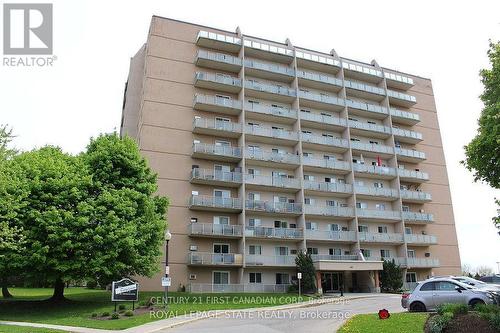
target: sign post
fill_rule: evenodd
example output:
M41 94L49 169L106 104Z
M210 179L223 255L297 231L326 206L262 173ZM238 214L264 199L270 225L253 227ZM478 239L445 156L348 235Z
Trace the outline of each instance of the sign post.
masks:
M301 284L302 274L303 273L299 272L297 274L298 281L299 293L299 299L301 296Z
M112 281L112 296L111 300L115 303L115 313L116 311L116 302L123 301L132 301L133 305L133 310L135 310L135 302L138 301L138 296L139 284L127 278L117 281Z

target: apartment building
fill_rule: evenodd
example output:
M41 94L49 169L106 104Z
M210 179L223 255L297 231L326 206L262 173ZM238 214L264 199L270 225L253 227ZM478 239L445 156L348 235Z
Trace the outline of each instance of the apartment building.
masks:
M283 43L245 35L238 29L231 32L154 16L146 42L132 59L124 99L121 133L135 138L150 165L158 174L159 192L170 198L168 222L171 233L169 263L173 289L183 286L193 292L229 291L284 292L296 278L295 257L300 250L311 253L317 273L317 284L322 292L348 291L359 292L378 291L383 260L393 260L404 268L406 285L433 275L460 273L460 261L447 174L432 88L431 80L381 67L374 61L367 63L342 58L334 51L323 53L295 46L288 39ZM162 267L156 277L139 279L143 290L161 290Z

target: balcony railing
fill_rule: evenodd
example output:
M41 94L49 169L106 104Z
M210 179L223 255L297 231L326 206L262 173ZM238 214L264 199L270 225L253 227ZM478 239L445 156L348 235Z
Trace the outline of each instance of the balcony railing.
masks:
M247 80L245 82L245 88L247 88L253 90L265 92L280 95L294 97L296 96L296 91L293 89L286 87L276 85L268 84Z
M348 141L345 139L335 138L327 136L323 136L315 135L311 134L301 133L301 140L305 142L317 144L332 146L343 148L348 148Z
M328 96L309 92L303 91L299 91L299 97L304 99L322 103L340 106L344 106L345 104L345 100L334 96Z
M256 69L289 76L294 76L295 74L293 68L288 67L275 64L265 63L247 59L246 61L245 59L245 67L248 68Z
M348 193L346 194L352 193L352 185L350 184L333 183L323 182L319 182L307 180L305 180L304 183L304 189L309 190L325 192L346 193Z
M356 185L355 188L357 194L372 196L379 196L386 197L395 198L399 196L398 191L397 189L385 188L381 188L362 186Z
M246 157L250 159L257 160L273 162L281 163L294 164L299 164L299 156L294 154L288 153L278 153L266 151L259 150L247 149L246 152Z
M245 102L245 110L247 111L276 116L285 117L295 119L297 118L297 110L292 110L288 108L282 107L276 107L269 105L265 105L253 103Z
M277 202L258 200L246 200L246 209L249 210L262 212L273 213L302 214L302 205L299 203Z
M380 133L390 135L391 133L391 128L387 126L373 124L356 121L349 120L349 126L352 128Z
M344 260L348 260L350 261L355 260L359 260L358 256L356 255L311 255L313 261L324 260L340 261Z
M303 71L299 70L297 73L297 77L312 81L316 81L322 83L333 85L340 87L342 87L342 80L338 79L335 77L327 75L322 74Z
M402 190L401 191L401 197L404 199L410 200L425 201L431 201L432 197L430 193L418 191Z
M418 114L400 110L398 109L391 108L390 111L391 116L393 117L402 118L408 120L412 122L418 122L420 121L420 117Z
M225 54L207 51L205 50L199 50L197 54L197 58L199 58L228 64L237 66L241 66L242 65L242 61L240 58L232 56Z
M226 98L222 97L206 95L196 94L194 100L194 104L203 104L223 107L224 108L238 109L241 110L242 106L242 105L241 101Z
M440 266L440 263L438 259L428 258L407 258L406 261L406 266L410 268L419 267L427 268L438 267Z
M245 47L247 47L263 51L280 55L289 57L293 57L295 55L294 54L293 50L285 48L268 43L266 43L260 40L258 41L251 40L247 38L244 42Z
M303 239L303 232L301 229L293 228L275 228L258 226L252 227L250 226L246 226L245 231L245 236L248 237L274 238L283 239Z
M437 244L437 237L433 235L412 234L405 234L404 239L405 237L406 242L410 244Z
M374 152L386 154L393 154L394 152L393 148L392 147L378 144L366 143L364 143L356 141L351 141L351 145L352 149Z
M355 163L353 166L355 172L372 174L376 175L385 176L391 176L395 177L396 175L396 168L378 166L361 164Z
M376 113L381 114L388 114L388 112L387 108L381 106L368 103L355 101L347 99L346 101L346 105L350 108Z
M387 90L387 95L390 97L395 98L401 100L408 101L406 102L416 103L416 97L411 95L407 94L392 90Z
M295 266L295 260L296 256L292 255L279 255L275 256L257 255L245 255L245 262L246 266Z
M188 231L189 235L218 236L238 237L242 236L242 227L239 225L210 224L201 223L191 223L188 227Z
M300 189L300 180L296 179L284 177L272 176L257 175L249 174L245 174L245 179L246 183L257 185L270 186L283 188Z
M360 217L365 218L386 219L397 220L401 219L401 213L398 211L383 210L371 209L357 209L357 215Z
M361 232L360 231L359 236L360 241L370 242L397 243L403 243L404 239L403 238L403 234L393 233L373 233Z
M241 79L224 75L218 75L214 73L197 72L195 76L196 80L205 81L206 81L228 85L239 87L241 87L242 83L241 84Z
M194 168L191 172L191 179L195 179L209 181L217 181L224 182L241 183L242 181L242 173L238 172L231 172L218 170Z
M322 114L316 114L308 112L301 112L300 116L301 120L311 121L326 124L344 127L348 126L347 125L347 121L344 119L338 117L321 115Z
M424 222L433 222L434 218L433 214L416 212L410 212L406 211L404 212L403 213L403 219L404 217L405 221Z
M367 92L373 94L384 96L385 96L385 89L374 86L365 84L358 82L348 80L344 80L346 88Z
M423 180L429 180L429 174L424 172L412 170L402 169L397 169L398 173L401 178L411 178Z
M241 124L232 122L203 118L195 118L193 121L193 128L199 128L215 130L230 132L237 133L242 133L242 128Z
M222 145L218 145L199 143L195 143L193 146L193 153L202 153L212 155L226 156L228 157L241 158L242 155L241 148Z
M242 265L242 254L226 253L213 253L193 252L189 252L188 255L188 265Z
M423 140L423 137L421 133L409 130L393 127L392 130L393 130L393 134L396 136L404 137L416 140Z
M296 132L288 131L288 130L268 128L257 126L249 125L245 125L245 132L247 135L266 136L264 137L289 140L298 141L298 135Z
M344 217L351 217L355 214L354 213L353 209L350 207L345 207L325 206L305 205L305 213L311 215L331 216Z
M395 150L397 155L400 155L406 157L418 159L422 159L422 160L426 159L425 153L419 151L407 149L396 147Z
M188 292L195 293L240 293L244 292L255 293L285 293L289 291L290 284L264 284L260 283L240 284L210 284L190 283L188 286Z
M332 66L338 67L340 66L340 62L336 59L330 56L324 56L315 54L300 50L301 51L297 50L296 52L296 56L297 58L306 60Z
M241 45L241 39L236 37L225 35L204 31L199 31L197 38L198 39L209 39L215 41L232 44L239 45Z
M330 240L343 241L352 242L356 241L356 232L352 231L346 231L314 230L306 230L306 238L314 240Z
M343 161L338 161L330 159L318 159L310 157L304 156L303 159L303 164L309 166L317 167L326 168L330 169L343 170L347 171L350 170L350 163Z
M229 198L209 196L191 195L189 203L190 207L196 206L200 207L217 208L240 210L242 209L242 201L238 198Z
M356 72L361 73L372 76L382 78L383 76L382 71L381 71L370 66L364 65L357 63L352 63L344 61L342 61L342 65L345 70L355 71Z
M400 82L405 84L412 85L414 84L414 82L412 78L397 74L388 72L384 72L384 75L386 79Z

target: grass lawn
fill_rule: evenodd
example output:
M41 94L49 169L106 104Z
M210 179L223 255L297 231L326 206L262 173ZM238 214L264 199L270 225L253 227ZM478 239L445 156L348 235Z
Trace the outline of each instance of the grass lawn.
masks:
M362 314L356 315L349 319L341 328L338 332L341 333L378 333L382 332L387 333L417 333L424 332L424 326L428 316L426 313L409 313L394 313L390 315L390 318L384 320L378 319L378 314Z
M43 301L52 295L52 289L34 288L10 288L13 299L4 299L0 297L0 320L21 321L109 329L123 329L143 324L149 322L188 313L209 310L238 309L280 305L298 301L298 296L294 294L194 294L173 292L169 293L170 304L167 312L160 312L153 316L149 312L129 317L124 317L118 320L99 320L91 318L92 313L96 313L100 316L105 311L114 312L114 305L111 301L111 293L107 291L78 288L66 288L65 295L69 301L59 304L54 304ZM163 292L140 292L140 301L146 301L153 297L163 297ZM120 303L126 305L127 309L131 309L132 303ZM302 297L303 302L310 298Z
M0 324L0 333L61 333L66 331L55 330L42 328L26 327L21 326L3 325Z

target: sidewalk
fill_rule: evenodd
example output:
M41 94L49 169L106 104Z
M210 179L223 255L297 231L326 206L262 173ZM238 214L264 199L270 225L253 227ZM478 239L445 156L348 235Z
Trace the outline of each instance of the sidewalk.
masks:
M80 333L108 333L112 332L129 333L151 333L196 321L237 312L243 312L276 311L317 306L335 302L363 298L384 297L386 294L379 293L373 294L367 293L361 294L349 294L343 297L336 295L330 295L317 300L283 305L272 307L253 308L230 310L222 310L202 312L194 314L181 315L173 318L163 319L138 326L122 330L110 330L58 325L24 322L0 321L0 324L54 329L71 332Z

